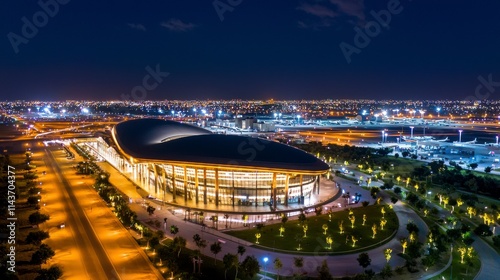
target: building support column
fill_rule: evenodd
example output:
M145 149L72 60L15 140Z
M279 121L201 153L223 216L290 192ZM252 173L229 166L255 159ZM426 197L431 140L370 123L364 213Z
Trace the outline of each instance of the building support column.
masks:
M317 195L319 195L320 191L320 180L321 176L319 174L317 177Z
M288 206L289 192L289 174L286 174L285 183L285 206Z
M187 190L187 183L188 185L187 178L187 168L188 167L184 166L184 201L187 202L188 195Z
M235 204L235 193L234 178L234 171L232 171L232 205L234 208Z
M300 174L300 191L299 204L303 204L304 203L303 198L303 176L304 175Z
M255 207L259 206L258 205L257 197L258 195L258 174L256 171L255 176Z
M152 165L154 172L154 185L155 195L157 198L158 194L158 186L159 182L158 181L158 177L157 166L154 164L152 164Z
M277 205L277 179L277 175L275 171L273 174L272 188L273 202L273 210L276 211Z
M176 203L176 192L175 175L175 167L176 166L172 165L172 190L173 198L173 202Z
M218 169L215 169L215 205L218 206L219 204L219 190L218 173Z
M195 197L196 195L195 201L197 205L199 202L199 189L198 191L199 186L198 175L198 171L195 167L194 169L195 175Z
M166 177L166 170L164 166L162 166L162 177L163 193L163 199L164 203L166 199L167 186Z
M203 195L203 199L205 206L207 203L207 187L206 168L204 168L203 171L204 186Z

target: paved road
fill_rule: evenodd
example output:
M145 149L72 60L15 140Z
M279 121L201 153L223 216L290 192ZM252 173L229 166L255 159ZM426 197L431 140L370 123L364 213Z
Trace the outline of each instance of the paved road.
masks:
M62 176L62 171L59 167L52 153L45 149L46 160L51 173L56 174L58 180L60 184L57 184L60 188L64 195L63 203L65 211L69 214L67 216L68 220L66 224L76 237L75 241L82 256L82 260L86 268L87 276L91 279L115 279L116 271L91 227L91 226L75 196L69 182Z
M64 156L55 158L53 153L47 152L47 158L58 177L60 182L64 185L67 193L65 201L67 209L72 209L73 219L67 221L67 228L75 227L76 239L89 240L85 245L88 253L82 253L84 262L97 262L93 265L101 268L93 269L101 274L89 274L89 279L163 279L159 272L155 269L142 249L138 246L136 242L98 195L90 186L93 181L92 177L87 177L75 174L75 170L70 166L79 160L77 155L75 161L68 161Z
M477 236L474 236L475 242L474 240L473 246L480 258L481 262L481 268L479 274L474 278L478 280L487 279L497 279L500 272L500 261L499 254L488 244Z

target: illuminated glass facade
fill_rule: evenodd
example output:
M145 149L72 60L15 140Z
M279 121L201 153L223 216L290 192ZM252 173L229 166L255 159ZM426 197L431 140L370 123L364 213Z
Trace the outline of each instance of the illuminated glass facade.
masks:
M311 172L311 174L305 173L275 171L269 168L259 168L245 169L235 165L234 168L206 166L199 164L173 164L158 162L137 162L133 159L127 159L99 137L91 141L81 142L94 154L107 161L121 172L126 175L139 186L155 197L181 206L188 205L209 209L214 206L269 206L274 209L278 205L295 205L300 206L309 197L314 194L319 194L319 186L320 174Z

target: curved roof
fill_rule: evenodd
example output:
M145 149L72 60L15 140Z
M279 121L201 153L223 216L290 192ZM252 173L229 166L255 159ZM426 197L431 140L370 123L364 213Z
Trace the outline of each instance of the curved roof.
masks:
M236 167L282 169L303 172L322 172L328 170L329 166L312 155L293 147L275 142L262 139L244 136L212 134L210 131L190 125L167 120L151 119L139 119L122 122L116 125L113 131L114 138L122 152L139 160L149 161L179 162L197 164L231 166Z

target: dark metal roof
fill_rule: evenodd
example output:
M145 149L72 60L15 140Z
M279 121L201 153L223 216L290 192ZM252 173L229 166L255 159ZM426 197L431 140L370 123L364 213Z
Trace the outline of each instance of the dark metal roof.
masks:
M207 130L190 125L167 120L149 119L138 119L123 122L116 125L114 132L117 143L123 151L134 158L158 161L174 161L189 162L199 164L214 164L232 166L280 169L287 169L299 171L325 171L329 168L327 164L321 161L314 156L296 148L279 143L258 138L242 136L213 134Z

